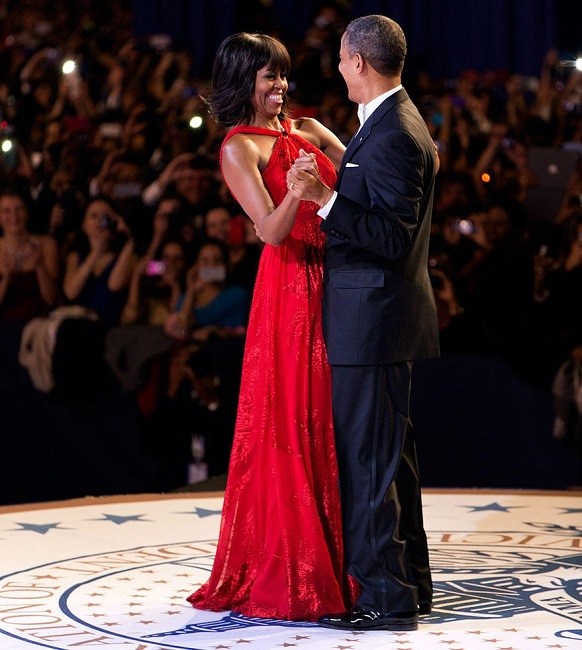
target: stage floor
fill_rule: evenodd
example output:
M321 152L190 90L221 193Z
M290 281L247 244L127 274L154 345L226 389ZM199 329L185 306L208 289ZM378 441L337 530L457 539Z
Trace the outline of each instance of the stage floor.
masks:
M582 492L537 492L424 490L424 508L435 586L433 615L421 618L418 631L349 633L327 630L312 624L247 619L225 612L217 614L194 610L184 599L205 580L212 564L219 527L222 497L220 493L127 496L92 498L53 503L0 507L0 649L9 650L38 647L55 649L108 648L123 650L207 650L292 648L298 650L430 650L518 650L582 648Z

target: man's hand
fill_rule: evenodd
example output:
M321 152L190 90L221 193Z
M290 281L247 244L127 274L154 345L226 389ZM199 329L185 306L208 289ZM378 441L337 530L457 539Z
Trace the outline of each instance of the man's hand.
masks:
M321 181L315 155L306 153L303 149L300 149L300 155L289 170L287 176L287 184L289 191L302 200L312 201L321 206L325 205L329 200L333 194L333 190L329 188Z

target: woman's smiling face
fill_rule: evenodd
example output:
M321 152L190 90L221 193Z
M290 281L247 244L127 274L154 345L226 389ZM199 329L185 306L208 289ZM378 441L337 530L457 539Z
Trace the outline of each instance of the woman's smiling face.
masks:
M288 88L288 84L286 74L274 71L269 66L265 66L257 71L254 91L251 101L256 113L270 120L281 112L283 104L283 100Z

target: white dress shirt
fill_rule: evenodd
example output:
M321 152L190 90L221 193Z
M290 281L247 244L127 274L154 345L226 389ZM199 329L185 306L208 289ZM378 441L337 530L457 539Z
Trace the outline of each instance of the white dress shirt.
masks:
M385 99L402 89L402 85L401 84L384 93L372 100L366 104L359 104L357 114L360 122L360 126L354 137L355 137L365 122ZM332 196L328 202L318 210L317 214L321 217L325 219L328 215L337 197L337 193L335 190Z

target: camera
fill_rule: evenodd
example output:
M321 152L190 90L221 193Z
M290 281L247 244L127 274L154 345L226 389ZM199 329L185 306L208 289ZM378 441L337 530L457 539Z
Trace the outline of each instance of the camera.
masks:
M66 86L70 100L76 100L80 97L82 84L82 80L76 62L72 59L68 59L63 62L61 69L63 75L66 81Z
M123 131L122 124L117 122L104 122L100 124L98 131L101 137L111 139L121 139Z
M185 99L190 99L197 96L198 92L197 88L190 86L185 86L182 91L182 98Z
M476 227L474 223L467 219L456 219L453 225L454 230L463 235L471 235L475 233Z
M515 142L513 138L509 137L504 137L502 140L502 147L505 151L509 151L513 149L515 145Z
M166 263L160 260L152 260L147 263L145 274L148 276L158 276L163 275L166 269Z
M209 282L221 282L225 281L226 277L226 267L222 266L203 266L199 268L198 277L202 280Z
M58 61L59 55L59 50L53 47L54 48L47 48L45 52L46 57L49 61L54 62Z
M5 138L1 141L0 148L0 153L2 161L5 167L9 169L13 168L16 164L17 160L17 151L16 144L14 140L10 138Z
M117 231L117 224L115 220L111 216L107 214L102 214L99 219L99 225L102 230L108 230L111 234L115 234Z
M116 199L121 199L134 198L141 195L142 189L142 185L139 183L116 183L112 189L112 196Z

